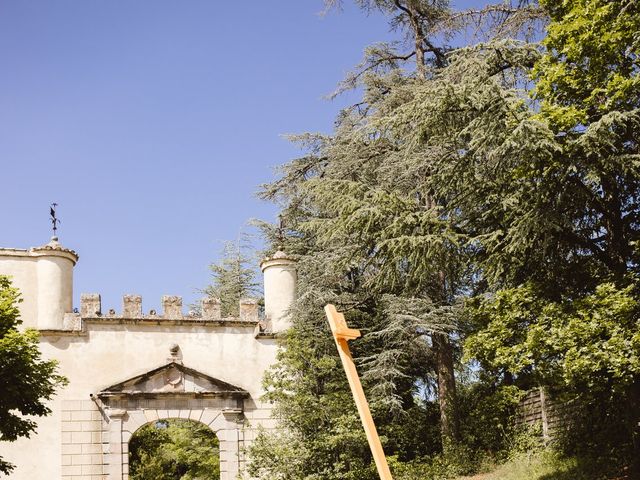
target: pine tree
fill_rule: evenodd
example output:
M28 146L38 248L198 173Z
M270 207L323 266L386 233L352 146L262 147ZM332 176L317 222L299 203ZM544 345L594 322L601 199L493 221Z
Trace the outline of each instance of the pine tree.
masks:
M303 452L323 458L321 466L309 458L299 464L307 475L323 473L324 478L348 478L357 462L357 478L367 478L368 453L345 432L344 425L356 425L353 410L333 419L330 399L349 398L345 382L335 373L336 355L321 307L327 302L337 303L347 314L349 322L366 333L354 348L379 427L387 439L387 451L409 459L434 452L456 442L458 435L454 370L460 299L474 285L477 273L469 259L475 250L457 216L446 213L448 198L436 190L433 167L473 116L450 119L443 115L434 119L441 122L443 145L425 148L413 139L419 134L407 108L428 92L437 91L442 102L446 101L447 78L460 78L460 58L472 65L482 60L486 50L464 49L452 65L452 48L435 44L435 38L444 31L451 33L471 17L489 26L494 6L475 12L452 12L446 2L360 2L364 8L378 8L391 15L393 24L408 34L408 44L382 44L367 49L364 62L338 89L363 87L363 102L340 113L333 136L307 134L294 137L309 153L283 167L281 179L264 187L263 197L282 203L285 228L284 248L299 256L300 297L294 309L294 324L279 366L267 380L271 398L277 401L280 417ZM439 402L442 445L432 437L429 401L416 401L417 392L436 392ZM407 432L394 428L407 414L426 423L412 426L422 439L418 444L405 445ZM515 17L534 10L505 7L508 21L521 25ZM470 92L478 80L465 75L465 88ZM497 51L509 51L510 43L495 43ZM409 44L409 53L397 50ZM495 26L508 24L504 17ZM318 425L322 435L309 427Z
M242 298L256 296L257 292L256 272L251 266L250 258L243 252L248 248L238 240L237 242L226 242L221 253L221 260L217 263L212 263L209 267L211 271L212 283L201 291L209 297L220 299L222 317L239 316L239 303Z

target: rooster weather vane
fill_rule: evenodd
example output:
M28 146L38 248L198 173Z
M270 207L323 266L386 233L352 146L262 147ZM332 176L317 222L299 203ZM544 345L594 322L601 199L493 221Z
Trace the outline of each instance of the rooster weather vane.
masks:
M58 205L57 203L52 203L50 206L50 213L53 232L53 237L57 237L57 225L62 222L56 217L56 210L55 210Z

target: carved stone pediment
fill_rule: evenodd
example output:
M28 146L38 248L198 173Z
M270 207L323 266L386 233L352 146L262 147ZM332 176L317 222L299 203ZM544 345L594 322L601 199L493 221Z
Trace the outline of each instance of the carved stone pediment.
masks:
M241 398L248 397L248 392L243 389L202 373L176 362L171 362L165 365L106 388L98 393L98 397L146 396L150 397L175 394L190 394L196 396L217 396Z

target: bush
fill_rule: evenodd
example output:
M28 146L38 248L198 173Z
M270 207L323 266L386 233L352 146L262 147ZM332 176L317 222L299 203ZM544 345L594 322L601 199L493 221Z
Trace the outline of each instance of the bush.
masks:
M460 388L459 393L462 444L472 451L482 452L499 460L506 459L516 437L521 433L516 427L515 417L519 403L525 392L514 386L501 386L497 387L484 383L479 382L469 386Z

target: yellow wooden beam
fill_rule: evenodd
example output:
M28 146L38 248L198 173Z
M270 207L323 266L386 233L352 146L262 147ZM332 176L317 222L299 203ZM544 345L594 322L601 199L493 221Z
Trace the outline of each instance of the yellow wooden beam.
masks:
M338 312L333 304L325 305L325 310L343 366L364 428L369 445L381 480L392 480L392 478L372 416L347 342L361 336L360 330L348 328L343 314Z

